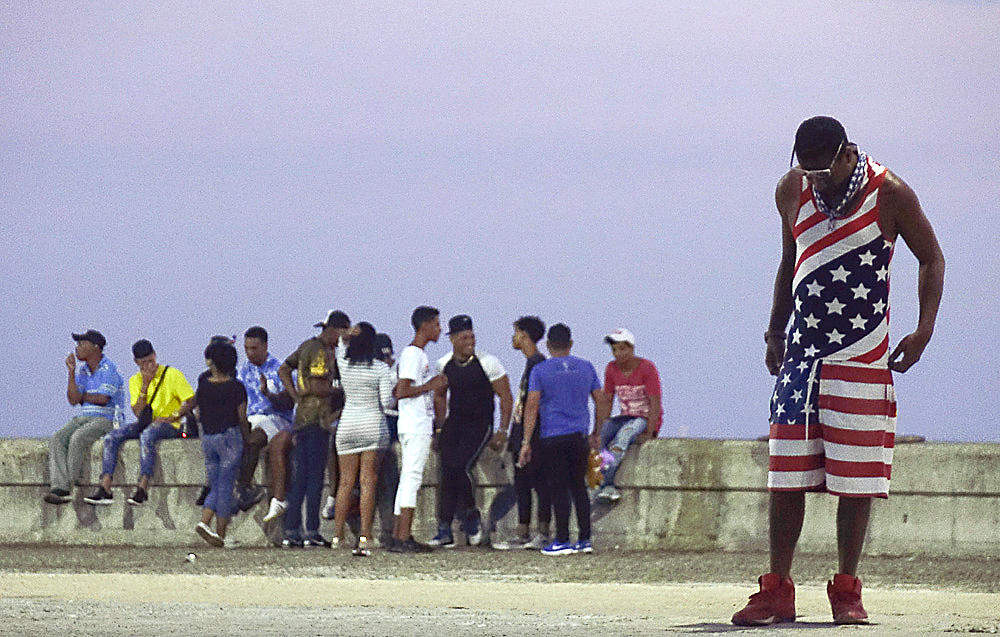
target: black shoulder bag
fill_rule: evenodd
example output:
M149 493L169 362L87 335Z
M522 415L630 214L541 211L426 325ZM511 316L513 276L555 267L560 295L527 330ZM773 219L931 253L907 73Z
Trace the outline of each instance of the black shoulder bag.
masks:
M143 430L151 424L153 419L153 414L151 405L157 393L165 378L169 366L165 366L160 380L157 384L151 397L147 400L147 404L140 413L137 420L140 430Z

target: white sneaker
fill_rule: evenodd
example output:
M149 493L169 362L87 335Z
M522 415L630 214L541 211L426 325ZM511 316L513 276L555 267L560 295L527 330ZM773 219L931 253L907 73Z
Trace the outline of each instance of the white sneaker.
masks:
M262 519L263 522L269 522L284 514L284 513L288 507L287 501L281 501L272 497L267 514Z
M332 496L328 496L325 504L321 511L321 517L328 520L333 519L335 514L335 498Z
M540 533L536 533L532 538L531 541L523 545L523 548L529 550L540 550L546 547L551 543L548 537Z
M238 540L227 538L223 538L223 549L234 549L239 548L243 545Z
M196 533L204 539L208 543L213 546L222 547L225 545L224 540L204 522L199 522L196 527Z
M615 486L611 485L605 485L597 494L597 498L613 502L617 501L621 498L621 494Z

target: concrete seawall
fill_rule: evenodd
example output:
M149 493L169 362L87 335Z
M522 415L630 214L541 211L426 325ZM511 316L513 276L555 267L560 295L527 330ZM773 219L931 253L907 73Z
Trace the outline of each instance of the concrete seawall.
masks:
M594 539L598 547L655 548L682 550L750 550L767 548L766 441L661 439L630 451L617 477L624 496L614 507L600 505L594 509ZM57 542L73 544L183 545L198 541L192 530L201 516L193 502L205 477L200 442L192 440L163 441L148 504L134 508L124 503L138 478L138 442L124 443L114 488L115 502L111 507L91 507L81 500L95 485L100 469L100 445L95 445L84 471L84 484L74 491L72 503L56 507L41 501L47 490L47 440L0 438L0 499L5 515L0 518L0 543ZM869 554L898 555L988 556L1000 554L1000 444L925 443L900 445L896 450L890 499L875 501L866 549ZM828 551L835 546L836 498L823 494L808 494L805 525L799 546L805 551ZM511 459L486 450L478 466L478 498L483 514L512 475ZM234 519L230 533L243 543L261 545L276 538L281 530L261 523L266 501ZM426 538L433 534L437 465L432 454L418 499L416 536ZM516 522L516 511L511 511L497 524L504 537ZM262 461L256 480L263 484L267 473ZM320 531L329 535L331 523L324 521Z

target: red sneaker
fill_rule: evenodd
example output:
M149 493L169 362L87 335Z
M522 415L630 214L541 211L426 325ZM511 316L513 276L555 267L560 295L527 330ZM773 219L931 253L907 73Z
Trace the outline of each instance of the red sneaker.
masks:
M768 625L783 622L795 621L794 584L790 578L781 578L777 573L768 573L758 578L760 591L751 595L746 607L733 615L732 623L742 626Z
M868 616L863 606L861 598L861 582L858 578L845 574L835 574L833 581L828 582L827 590L832 609L834 624L868 624Z

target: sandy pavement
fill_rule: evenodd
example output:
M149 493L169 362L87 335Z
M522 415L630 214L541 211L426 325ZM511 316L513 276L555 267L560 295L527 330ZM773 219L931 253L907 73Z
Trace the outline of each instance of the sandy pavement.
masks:
M884 589L865 590L865 602L874 624L860 627L833 627L822 586L797 586L798 622L770 629L740 629L729 624L729 617L747 599L748 587L730 584L541 583L537 582L390 580L195 574L93 573L0 573L0 634L25 635L77 634L112 635L264 634L385 635L577 635L633 635L704 634L781 629L781 635L823 635L857 631L873 635L996 633L1000 628L1000 594L950 590Z

